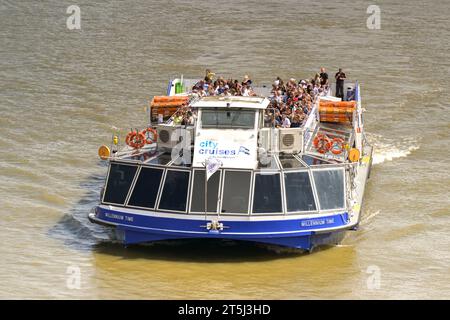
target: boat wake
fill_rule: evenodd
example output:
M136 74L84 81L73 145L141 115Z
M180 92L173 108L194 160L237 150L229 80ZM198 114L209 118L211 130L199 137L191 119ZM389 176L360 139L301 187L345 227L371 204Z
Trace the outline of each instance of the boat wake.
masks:
M380 214L380 210L378 210L374 212L367 212L361 219L361 224L365 224L369 222L378 215Z
M368 134L368 139L374 146L373 165L376 165L399 158L406 157L414 151L419 149L419 145L418 141L412 138L406 138L398 140L394 140L389 138L386 138L380 135Z
M99 197L99 191L104 181L102 177L98 175L95 175L90 177L80 186L88 190L87 194L76 203L71 210L66 213L53 227L49 229L49 234L52 238L60 240L69 246L80 249L89 249L100 242L107 241L115 241L114 236L109 229L105 228L89 223L87 216L88 212L96 205Z

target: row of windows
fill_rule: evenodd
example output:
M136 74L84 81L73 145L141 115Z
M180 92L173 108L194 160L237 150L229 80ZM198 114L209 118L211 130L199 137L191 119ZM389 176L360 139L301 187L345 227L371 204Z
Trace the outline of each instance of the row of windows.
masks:
M269 173L265 172L258 173L253 176L251 171L225 170L218 170L207 182L207 208L209 213L216 213L219 205L222 213L237 214L247 214L250 210L256 214L283 212L282 200L283 196L283 188L286 195L286 209L288 213L298 212L317 211L319 207L316 203L309 171L292 171L283 173L284 185L280 178L280 172ZM194 170L191 184L191 171L167 169L164 179L164 168L142 167L136 178L137 166L111 163L109 175L105 192L103 202L122 205L126 203L129 190L135 180L134 187L126 205L133 207L164 210L179 212L186 212L189 205L191 213L203 213L205 206L205 172L201 169ZM344 170L340 168L323 170L313 170L312 174L314 179L321 210L340 209L345 207L344 190ZM188 198L190 184L192 189L190 203ZM253 198L251 208L249 201Z

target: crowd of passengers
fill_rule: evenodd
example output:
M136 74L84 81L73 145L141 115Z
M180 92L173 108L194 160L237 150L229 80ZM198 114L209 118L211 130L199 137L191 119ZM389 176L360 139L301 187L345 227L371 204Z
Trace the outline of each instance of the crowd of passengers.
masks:
M294 77L285 82L279 77L274 80L269 97L270 103L265 112L264 120L266 126L272 126L286 128L300 127L307 118L312 108L315 99L320 95L326 95L330 93L330 89L328 75L325 68L321 68L319 73L310 79L304 79L297 81ZM215 74L208 69L206 71L205 78L197 82L192 88L192 94L197 97L214 96L256 96L252 86L252 81L248 75L245 75L242 81L234 79L225 79L220 76L215 79ZM192 124L195 120L195 115L190 108L184 108L177 111L173 116L171 120L176 124Z
M303 79L297 82L295 78L289 79L286 83L278 76L272 85L271 95L268 97L271 101L265 113L265 126L270 126L288 128L300 127L307 118L313 106L315 99L320 95L325 95L329 94L329 89L328 75L323 67L320 73L316 74L314 78L310 79Z

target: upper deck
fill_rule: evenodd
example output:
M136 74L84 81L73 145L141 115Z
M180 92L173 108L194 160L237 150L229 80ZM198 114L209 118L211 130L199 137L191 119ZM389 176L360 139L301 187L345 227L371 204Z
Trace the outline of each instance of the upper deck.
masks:
M310 96L302 89L301 83L289 82L287 91L280 97L275 84L271 92L266 85L264 90L254 90L249 96L235 95L225 92L206 93L203 89L202 80L175 79L170 82L167 97L185 102L169 120L154 127L158 132L157 143L149 146L150 153L146 148L139 150L126 148L114 154L114 160L137 160L141 158L146 162L151 158L165 157L181 150L186 154L183 160L184 166L202 167L208 158L219 158L224 168L258 169L262 158L279 154L289 154L314 157L316 163L348 163L349 152L353 147L362 151L362 117L359 85L355 83L346 83L345 90L346 101L331 95L331 90L319 91ZM190 115L189 121L176 121L186 114ZM300 122L293 123L298 114L302 116ZM285 116L291 120L284 123ZM260 92L264 92L269 96L262 96Z

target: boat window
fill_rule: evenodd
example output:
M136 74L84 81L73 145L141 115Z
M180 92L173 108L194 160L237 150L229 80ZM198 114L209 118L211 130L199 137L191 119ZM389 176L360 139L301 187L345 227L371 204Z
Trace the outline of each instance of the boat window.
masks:
M255 125L255 111L248 110L234 109L227 110L219 109L212 110L204 109L202 112L201 120L202 128L232 128L249 129L253 129Z
M159 209L164 210L181 211L186 212L186 204L189 182L189 177L190 175L188 171L167 170L166 176L159 205Z
M251 172L247 171L229 171L225 171L224 182L223 196L221 212L224 213L229 213L248 214L250 191L251 176Z
M325 160L314 157L307 155L302 155L301 159L308 165L310 166L326 164L336 163L335 161L333 162L325 161Z
M171 154L169 153L163 153L157 157L147 162L150 164L152 164L167 165L172 159Z
M194 170L194 176L191 207L190 212L204 212L205 202L205 170ZM208 181L207 190L207 202L208 212L215 213L217 212L218 195L220 178L220 171L217 171L212 175Z
M315 211L316 207L315 203L312 189L310 179L308 172L302 171L304 172L290 172L284 173L285 189L286 191L287 209L288 212L308 211Z
M137 166L126 165L115 163L111 163L110 168L108 180L105 192L103 201L109 203L124 204L130 187L133 181L135 174L137 170Z
M255 174L255 183L253 201L253 213L282 213L281 193L280 178L280 174L268 173L261 174Z
M304 165L292 155L280 155L279 158L281 164L284 170L285 169L295 169L304 167Z
M154 208L163 172L163 169L150 168L142 167L131 196L128 205L133 206L150 208Z
M344 208L344 171L341 169L335 169L333 170L327 170L313 171L313 174L319 200L321 210Z

